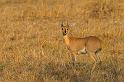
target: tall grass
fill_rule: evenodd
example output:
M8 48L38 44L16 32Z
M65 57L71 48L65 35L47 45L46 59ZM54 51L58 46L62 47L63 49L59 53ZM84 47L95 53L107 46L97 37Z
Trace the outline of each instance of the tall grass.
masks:
M123 17L122 10L120 14L119 7L120 3L122 9L123 7L121 0L115 1L117 0L58 0L20 0L22 1L16 0L0 0L0 58L0 82L87 82L90 80L93 82L123 82L124 80L123 76L124 72L124 67L123 63L124 55L123 57L124 51L124 34L123 29L124 31ZM63 41L61 30L59 26L61 20L68 20L70 25L71 31L70 36L83 37L87 36L94 35L102 39L103 43L103 48L100 54L100 58L102 59L102 63L97 65L92 75L89 75L93 65L93 61L89 57L85 55L77 55L78 60L75 67L71 64L71 59L69 55L70 54Z

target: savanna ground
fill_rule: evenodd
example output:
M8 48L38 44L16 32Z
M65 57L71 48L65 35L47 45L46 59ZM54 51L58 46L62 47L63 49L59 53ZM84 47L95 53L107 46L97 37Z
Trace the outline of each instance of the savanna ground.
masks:
M89 82L89 78L93 82L124 82L124 9L124 0L0 0L0 82ZM102 51L99 55L103 63L97 65L92 75L90 73L94 62L86 55L77 55L78 60L75 67L71 63L71 59L69 56L69 52L64 44L60 26L61 20L67 20L69 23L71 31L70 36L83 37L93 35L99 37L102 41L103 47Z

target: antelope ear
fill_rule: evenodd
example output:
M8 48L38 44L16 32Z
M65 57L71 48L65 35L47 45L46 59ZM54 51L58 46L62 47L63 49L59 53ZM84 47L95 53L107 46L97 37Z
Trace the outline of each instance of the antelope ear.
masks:
M63 23L61 23L61 27L64 27Z
M66 21L66 27L70 27L70 23L69 25L68 21Z
M75 27L76 23L75 22L71 22L70 27Z
M67 20L66 25L68 27L74 27L76 24L76 22L70 22L72 21L68 22Z
M55 23L56 25L60 27L64 27L63 23L59 21Z
M61 21L60 24L61 27L64 27L64 21Z

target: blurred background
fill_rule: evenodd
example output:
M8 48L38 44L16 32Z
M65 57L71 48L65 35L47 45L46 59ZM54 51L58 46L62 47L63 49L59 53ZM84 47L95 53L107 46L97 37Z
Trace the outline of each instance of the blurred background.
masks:
M124 82L124 24L124 0L0 0L0 82L89 82L90 79L93 82ZM78 60L75 67L71 64L71 59L69 55L70 54L63 41L63 37L61 31L60 25L62 21L68 21L70 26L70 36L81 37L91 36L91 35L99 37L102 41L103 47L102 51L99 55L103 63L97 65L92 75L90 75L91 70L94 62L86 55L77 55Z

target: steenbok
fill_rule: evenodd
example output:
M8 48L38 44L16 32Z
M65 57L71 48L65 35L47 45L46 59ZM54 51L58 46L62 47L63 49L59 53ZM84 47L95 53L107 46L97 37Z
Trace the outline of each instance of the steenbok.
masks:
M61 27L63 36L65 43L66 44L68 49L70 50L71 54L71 56L73 63L74 64L76 60L76 54L88 54L90 58L91 57L95 62L96 64L97 60L100 60L100 57L99 59L98 54L101 50L102 49L101 44L101 40L95 36L91 36L85 37L81 38L83 37L72 37L68 36L69 30L69 26L67 23L66 26L63 22L61 25Z

